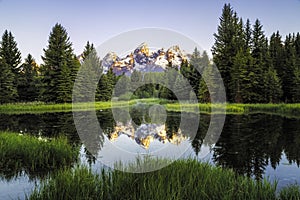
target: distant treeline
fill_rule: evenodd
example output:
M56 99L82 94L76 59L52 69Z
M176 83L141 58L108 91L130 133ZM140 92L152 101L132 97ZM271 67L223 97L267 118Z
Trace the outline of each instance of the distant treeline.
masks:
M291 103L300 102L300 34L289 34L283 39L278 30L268 39L265 35L262 24L257 20L251 25L249 20L243 21L229 4L225 4L221 15L217 33L214 34L215 42L212 48L213 64L205 51L201 53L195 49L189 61L184 61L179 68L169 67L165 73L145 73L134 71L130 78L124 75L116 76L110 69L104 75L100 60L93 45L87 42L83 52L81 62L75 55L66 30L61 24L57 24L53 27L49 37L48 44L42 57L43 62L39 67L30 53L26 58L25 62L21 64L21 54L12 33L6 30L3 34L0 46L0 103L40 101L58 103L72 101L72 93L78 101L89 101L93 99L100 101L106 101L112 98L112 93L122 99L156 97L174 100L179 99L189 99L194 96L201 102L211 102L214 95L219 94L221 79L216 74L216 68L220 72L226 91L226 98L228 102L247 103L271 103L286 102ZM148 82L137 89L136 84L142 81ZM73 93L74 82L77 76L78 82L74 85L77 92ZM81 65L80 74L76 75Z
M233 10L229 3L224 5L217 33L214 34L215 42L212 48L213 60L220 72L222 76L226 90L227 98L228 102L248 103L290 102L288 103L300 102L300 34L288 34L284 41L278 31L272 34L269 39L265 36L261 22L257 19L252 27L248 18L244 24L243 19L238 17L237 13Z

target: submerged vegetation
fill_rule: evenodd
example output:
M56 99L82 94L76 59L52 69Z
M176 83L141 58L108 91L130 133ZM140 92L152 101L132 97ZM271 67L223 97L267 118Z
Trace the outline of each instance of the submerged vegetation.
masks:
M13 176L18 173L23 171L28 172L41 172L64 167L71 166L71 164L76 162L78 155L78 149L69 144L67 139L62 137L58 138L47 138L37 137L8 132L0 132L0 176Z
M139 174L131 173L127 173L115 170L110 172L103 170L99 174L95 174L85 167L80 167L70 170L65 170L59 171L56 175L42 183L40 187L35 189L29 198L30 200L41 199L276 199L276 183L272 184L265 180L258 182L250 178L238 175L231 170L211 166L207 163L200 163L195 160L180 160L160 170L152 172ZM288 197L300 198L299 189L294 187L291 189L285 189L279 195L281 199L291 199Z

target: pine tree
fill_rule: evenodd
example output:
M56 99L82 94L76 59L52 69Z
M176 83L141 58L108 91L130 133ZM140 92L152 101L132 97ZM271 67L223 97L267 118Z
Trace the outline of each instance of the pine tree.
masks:
M199 84L201 77L201 75L199 71L197 70L203 71L203 69L205 66L203 65L208 59L207 53L205 51L202 55L206 57L205 58L201 57L196 57L198 58L192 56L191 61L193 57L194 61L191 63L194 63L196 66L189 64L188 61L184 61L181 63L180 72L188 81L190 84L196 96L198 96ZM196 48L194 54L198 51L197 50ZM196 61L197 59L197 63Z
M275 70L275 71L271 73L276 73L278 77L280 84L280 90L283 90L282 89L282 87L284 75L284 59L285 61L284 54L284 47L282 41L281 36L279 33L279 31L276 31L278 32L272 34L270 38L269 53L272 66L273 70L272 68L271 71ZM281 91L281 101L285 99L283 96L283 95L282 91ZM277 78L275 77L274 77L275 79Z
M300 67L298 66L294 71L294 77L292 91L292 101L295 103L299 103L300 101Z
M257 98L256 94L255 89L253 86L252 82L255 77L254 73L252 70L253 66L253 62L252 58L250 54L250 50L246 48L246 50L241 48L240 50L234 58L234 60L233 67L231 71L232 77L231 85L233 94L234 94L234 101L238 103L249 103Z
M255 74L254 80L252 80L254 91L258 94L256 100L257 103L267 102L266 92L267 88L266 87L266 76L265 76L268 70L270 64L270 60L268 54L268 42L265 35L264 34L263 27L258 19L257 19L253 27L253 37L252 41L253 47L252 53L253 61L253 71Z
M0 103L9 103L15 101L17 95L17 91L16 87L14 83L14 75L11 70L11 67L0 57L0 98Z
M236 43L238 42L240 45L240 41L235 38L240 38L238 29L237 29L239 25L239 21L237 15L233 10L230 4L225 4L222 11L222 15L220 18L220 23L218 27L218 32L214 34L215 42L212 48L213 60L217 67L223 79L224 84L226 91L227 101L233 101L233 93L230 88L230 83L232 79L230 72L233 65L234 58L240 47Z
M199 76L198 88L198 92L196 93L199 101L204 103L211 102L216 92L216 85L217 83L215 77L216 73L213 66L210 62L208 55L206 51L203 51L200 61L202 70L202 73L200 77Z
M77 101L86 102L90 102L95 100L99 100L100 96L100 93L98 85L98 81L100 78L102 72L102 68L100 59L97 54L96 50L94 49L93 45L88 42L87 43L83 52L83 59L81 65L80 71L78 73L75 85L74 84L73 96L73 100Z
M11 67L12 72L15 74L15 80L17 77L17 75L19 70L19 66L21 62L21 54L17 46L17 44L12 33L5 30L3 35L2 38L0 49L0 56L6 64L10 67ZM16 84L16 80L15 81Z
M99 81L99 86L98 84L99 92L99 100L102 101L107 101L112 99L112 95L114 87L116 83L116 77L112 69L109 69L107 73L107 74L102 75Z
M21 65L19 74L18 85L18 89L19 101L34 101L38 100L39 95L39 91L40 81L38 73L39 68L31 54L28 54L27 58L26 58L24 63Z
M44 63L42 66L42 73L43 77L42 81L43 85L43 88L41 92L41 99L47 102L70 102L72 94L73 86L77 73L80 64L73 52L72 45L70 41L67 33L64 27L60 24L56 24L52 29L49 37L47 49L44 49L44 56L42 56Z
M206 51L203 51L203 52L200 58L200 65L202 69L201 72L208 66L210 65L210 60Z
M276 71L273 67L272 65L271 65L268 70L265 77L266 81L266 91L267 103L276 103L280 102L282 95L282 91L280 78L278 76Z
M247 102L251 101L253 94L251 91L253 91L250 77L253 77L252 72L253 65L252 58L250 54L252 34L252 30L250 26L250 22L248 19L244 29L244 24L241 18L236 25L237 36L235 37L234 42L239 48L236 54L233 58L233 65L230 70L231 79L229 83L229 87L231 91L231 96L233 101L238 103Z
M160 77L163 84L164 85L160 87L159 92L159 98L167 99L172 100L176 100L177 98L174 93L173 91L175 91L175 82L179 72L175 69L173 68L169 68L163 73L164 74Z
M300 102L300 35L299 31L296 35L294 42L294 45L296 53L296 65L293 71L294 71L294 77L292 90L293 98L293 102Z
M284 61L284 47L282 41L281 36L279 33L279 31L276 31L278 32L272 34L270 38L269 52L272 63L274 68L277 72L280 78L282 79L284 71L283 69Z
M189 100L191 89L192 89L189 84L186 78L181 75L178 75L176 78L176 80L174 86L174 91L176 95L179 100Z
M114 87L113 93L113 97L122 98L122 96L126 95L129 91L130 88L129 87L130 80L129 77L123 74L123 75L118 76L117 78L116 85ZM106 88L106 84L104 81L103 86L104 87L100 87L100 91L101 90Z
M199 85L198 100L201 102L206 102L204 103L211 102L223 102L227 99L224 99L223 92L224 92L222 87L223 81L219 73L217 68L214 63L213 63L208 60L207 64L205 65L203 70L201 79L200 80ZM203 54L204 55L205 51Z
M196 48L195 48L191 56L190 60L190 64L197 69L201 71L201 58L200 51ZM187 63L186 61L184 64Z
M249 19L247 19L245 27L244 35L245 33L245 43L246 47L250 49L251 52L252 46L252 31L251 24Z
M94 46L93 42L91 45L89 41L87 41L87 43L83 52L82 57L84 61L91 53L92 52L96 50L94 47Z
M109 82L108 77L105 73L104 75L102 75L100 79L97 88L98 86L99 93L96 98L97 100L102 101L108 101L110 96L109 94L110 88L111 87Z
M130 83L130 91L133 92L143 83L141 83L142 81L142 73L140 71L134 70L131 75L130 78L131 82Z
M0 47L0 57L2 60L2 67L6 68L6 64L9 67L12 74L13 79L13 83L12 88L7 90L7 92L10 91L13 93L10 95L9 102L17 101L18 96L19 95L15 92L17 87L18 79L19 66L21 62L21 54L17 46L17 44L12 33L5 30L2 36L2 39ZM3 71L3 74L7 73L10 74L6 69L4 73ZM11 75L9 75L8 79L11 79ZM10 85L10 83L7 84Z
M296 60L296 50L294 44L294 39L290 33L286 38L284 44L284 63L283 68L282 81L283 97L285 102L292 102L293 96L293 86L295 78Z

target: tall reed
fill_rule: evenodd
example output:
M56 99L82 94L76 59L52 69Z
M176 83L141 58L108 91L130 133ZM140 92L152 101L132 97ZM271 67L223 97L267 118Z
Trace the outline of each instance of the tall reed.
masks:
M141 199L230 199L276 199L276 184L272 184L266 181L258 182L247 177L236 175L232 170L224 169L217 167L213 167L206 163L200 163L195 160L179 160L168 166L157 171L146 173L127 173L115 170L110 172L102 170L99 174L94 174L86 167L78 167L72 170L65 170L61 171L53 177L43 183L40 187L35 189L32 194L28 198L32 200L39 199L130 199L134 200Z

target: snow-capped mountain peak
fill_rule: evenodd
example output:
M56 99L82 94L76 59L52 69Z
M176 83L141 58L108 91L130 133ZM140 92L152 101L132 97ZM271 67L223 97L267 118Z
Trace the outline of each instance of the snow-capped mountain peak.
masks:
M114 52L109 52L103 59L102 64L105 72L112 67L114 74L119 75L123 74L130 75L134 70L148 72L161 72L165 70L169 67L180 67L181 63L185 60L187 60L187 57L184 51L182 51L178 45L172 46L166 51L162 48L157 50L151 51L146 43L142 43L132 52L128 55L120 59Z

